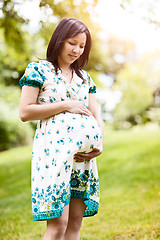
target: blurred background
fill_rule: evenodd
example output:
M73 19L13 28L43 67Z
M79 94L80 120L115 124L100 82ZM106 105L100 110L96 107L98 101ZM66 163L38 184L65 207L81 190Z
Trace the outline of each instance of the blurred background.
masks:
M47 45L56 26L61 19L65 17L75 17L81 19L89 28L91 32L93 40L93 45L87 69L98 86L97 98L100 105L103 119L109 126L115 129L128 129L136 125L142 125L150 123L157 125L160 123L160 22L158 10L160 6L160 1L128 0L115 1L104 0L71 0L65 1L57 0L53 1L47 0L37 0L33 1L27 0L5 0L0 3L0 99L1 103L0 114L0 151L13 147L30 143L33 136L34 123L21 123L19 119L18 112L20 92L19 80L23 74L27 65L32 61L36 61L40 58L45 58Z
M36 0L1 0L0 5L0 166L1 172L0 177L0 197L1 237L6 240L29 239L37 240L42 238L45 228L44 222L32 223L30 188L30 177L31 157L33 137L37 121L22 123L19 118L19 104L21 91L19 80L30 62L46 57L46 49L52 34L59 21L66 17L73 17L82 20L91 31L93 42L89 63L86 69L90 74L98 87L97 98L105 125L104 151L97 161L99 171L101 191L100 212L97 216L91 219L84 219L81 240L121 239L148 240L160 239L160 176L159 172L160 166L160 149L159 145L160 135L160 10L160 0Z

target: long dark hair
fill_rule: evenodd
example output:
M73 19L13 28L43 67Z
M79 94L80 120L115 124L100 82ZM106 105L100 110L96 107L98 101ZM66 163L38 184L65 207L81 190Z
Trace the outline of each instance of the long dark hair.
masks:
M80 71L83 67L83 66L87 65L92 42L91 36L89 31L85 24L81 21L77 19L73 18L66 18L60 21L60 22L53 33L47 49L47 58L46 60L50 62L54 65L56 73L57 75L57 71L59 67L58 62L58 56L60 55L64 41L69 38L71 38L81 33L85 33L86 35L86 42L83 54L75 61L71 64L71 66L79 77L84 80L81 71Z

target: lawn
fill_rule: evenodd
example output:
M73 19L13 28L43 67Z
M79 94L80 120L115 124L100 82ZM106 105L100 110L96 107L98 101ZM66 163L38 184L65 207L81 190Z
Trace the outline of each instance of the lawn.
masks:
M160 129L143 127L125 131L113 131L106 128L105 135L104 151L102 155L97 158L97 162L99 171L101 196L99 213L95 216L90 218L84 218L81 233L81 240L101 240L106 239L115 240L119 239L124 240L130 239L135 240L149 240L160 239ZM0 153L0 168L1 172L0 177L0 198L1 240L41 240L46 226L46 222L32 222L30 186L31 146L26 146L5 151Z

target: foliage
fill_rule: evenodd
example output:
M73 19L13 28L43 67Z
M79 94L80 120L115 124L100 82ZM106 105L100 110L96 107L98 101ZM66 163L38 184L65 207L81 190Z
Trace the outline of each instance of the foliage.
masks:
M130 59L134 57L135 48L135 44L134 42L130 40L126 40L120 39L113 35L110 35L107 41L103 41L103 49L106 49L105 54L105 68L103 72L107 74L110 73L114 74L116 77L116 75L119 71L125 67L125 63L129 61L130 61Z
M6 87L5 85L1 84L0 85L0 90L1 88L0 95L0 101L2 102L4 101L7 105L11 106L10 107L13 111L18 108L20 96L20 89L18 87L14 86L10 86Z
M124 120L128 118L133 115L134 116L139 114L145 109L152 104L153 100L153 94L151 89L147 84L147 79L142 75L140 71L135 72L136 68L134 65L127 64L126 68L124 69L118 74L117 79L119 86L120 90L122 91L123 95L121 102L117 105L115 112L115 119Z
M32 142L33 135L33 131L31 125L28 123L22 123L19 118L18 109L20 93L20 89L18 87L14 86L6 87L1 85L0 100L1 104L0 113L0 140L1 138L0 145L0 151L8 149L15 146L24 145L28 144Z
M160 130L155 126L149 127L137 127L127 131L112 131L106 128L105 135L104 151L103 155L97 158L97 162L99 171L100 183L100 192L101 192L99 213L93 217L84 219L81 231L81 240L101 240L110 239L108 240L123 239L142 240L146 239L155 240L160 238L160 230L159 215L160 211L159 168L159 160L160 150L159 146ZM14 240L18 239L37 240L41 239L45 231L46 226L46 222L32 222L30 182L31 160L31 154L32 150L30 146L26 146L9 150L0 153L0 166L1 172L0 176L1 186L0 192L1 220L1 240Z
M1 114L0 121L0 140L1 138L0 145L0 151L4 150L21 145L25 145L32 142L33 133L32 129L30 125L26 123L22 123L19 118L16 117L14 112L4 103L1 103L0 116Z
M22 24L27 23L28 21L28 20L19 15L18 11L16 10L16 6L20 4L17 1L13 0L4 0L2 1L2 5L1 7L2 15L0 19L0 28L4 29L4 34L7 45L11 46L17 50L15 51L22 52L24 49L24 38L22 28Z
M127 63L125 65L119 72L116 77L116 82L114 86L122 91L123 96L120 103L116 107L114 111L115 126L121 126L122 121L128 121L132 124L125 124L126 128L133 124L137 124L144 123L147 121L153 121L153 114L149 116L150 108L152 108L152 114L154 112L153 108L156 108L160 106L160 92L158 91L160 82L159 77L160 73L159 62L159 52L157 51L152 53L144 54L144 56L133 62ZM155 122L156 120L156 116L155 114Z
M148 118L153 122L158 123L160 124L160 108L152 107L146 112L148 113L146 113Z
M81 19L86 22L86 20L88 24L87 25L90 23L89 28L91 27L90 16L92 11L93 12L94 11L94 7L97 5L98 1L99 0L92 0L88 2L87 0L66 0L65 2L62 0L57 1L55 0L41 0L40 3L40 7L42 7L46 9L49 8L52 10L50 14L56 16L60 19L59 20L63 18L70 17L75 17L79 19Z
M25 42L23 43L24 47L23 51L20 52L15 49L12 45L8 45L8 44L5 40L4 33L4 29L0 29L1 36L0 43L1 48L2 46L0 53L0 67L1 83L5 84L6 85L19 85L19 80L20 78L23 74L26 67L30 61L36 61L39 59L36 57L40 57L44 55L44 42L40 39L36 39L36 35L31 34L27 33L23 33L24 35Z

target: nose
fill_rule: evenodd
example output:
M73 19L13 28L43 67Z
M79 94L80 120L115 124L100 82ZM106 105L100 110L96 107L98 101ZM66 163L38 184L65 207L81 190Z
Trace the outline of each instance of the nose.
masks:
M71 50L75 53L78 53L79 51L79 46L74 46L73 50Z

